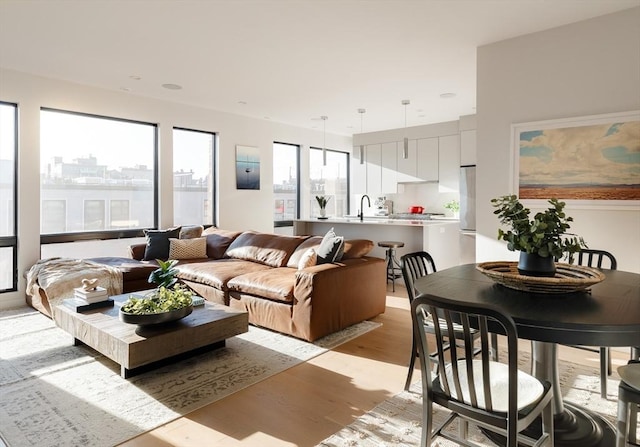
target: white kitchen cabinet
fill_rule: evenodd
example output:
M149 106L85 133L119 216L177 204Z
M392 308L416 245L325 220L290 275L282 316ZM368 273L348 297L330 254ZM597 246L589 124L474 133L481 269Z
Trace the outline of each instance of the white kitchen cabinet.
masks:
M404 154L404 142L402 141L397 144L397 183L420 181L417 175L417 140L408 140L408 156L406 160L403 156Z
M390 143L383 143L381 146L381 188L380 192L384 194L389 193L396 193L397 191L398 174L397 169L397 142L392 142Z
M360 163L360 145L353 148L352 158L350 163L351 171L351 185L350 190L351 194L366 194L367 180L366 163ZM364 153L363 156L364 159Z
M458 134L439 137L439 192L450 192L459 193L460 156L460 138Z
M375 196L379 195L382 191L381 174L382 170L381 163L381 144L374 144L365 146L366 186L366 193L371 196L371 195Z
M419 181L437 181L439 178L439 139L436 137L417 140L417 145L416 176Z
M460 166L476 165L476 129L472 130L466 130L460 132Z

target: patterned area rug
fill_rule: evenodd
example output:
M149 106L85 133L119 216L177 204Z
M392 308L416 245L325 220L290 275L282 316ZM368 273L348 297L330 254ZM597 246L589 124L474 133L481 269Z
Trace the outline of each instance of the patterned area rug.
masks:
M314 344L252 326L248 333L228 339L225 348L199 355L125 380L121 378L119 366L90 348L71 345L72 338L43 315L30 309L23 309L0 312L0 435L10 447L37 446L112 446L226 396L309 359L375 328L381 324L366 321L319 340Z
M323 447L380 447L400 446L407 447L420 446L422 409L421 380L416 380L408 391L402 392L383 402L337 433L317 445ZM600 397L599 370L568 362L560 362L560 383L565 400L581 405L603 416L615 425L617 406L617 389L620 378L614 373L608 380L608 395L606 400ZM478 429L470 425L469 438L482 446L495 447ZM448 412L434 404L434 428L446 419ZM441 438L436 438L433 446L448 447L460 446L460 444ZM529 356L523 353L520 360L521 368L526 371L529 364ZM446 429L453 432L457 429L457 421Z

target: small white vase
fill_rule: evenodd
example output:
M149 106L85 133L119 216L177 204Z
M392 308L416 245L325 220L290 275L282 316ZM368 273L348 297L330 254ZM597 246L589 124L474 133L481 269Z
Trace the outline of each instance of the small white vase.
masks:
M326 208L320 208L320 217L326 217Z

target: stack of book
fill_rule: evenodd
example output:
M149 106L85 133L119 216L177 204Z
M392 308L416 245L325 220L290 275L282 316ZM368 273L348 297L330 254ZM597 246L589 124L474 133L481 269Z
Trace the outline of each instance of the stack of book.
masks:
M86 289L82 287L74 288L74 297L69 299L64 300L64 304L78 312L86 311L104 307L110 307L114 305L113 300L109 298L106 288L101 287L97 287L93 289Z
M104 301L108 299L108 294L106 289L102 287L96 287L92 289L88 290L82 287L74 288L74 297L79 303L86 304L91 304Z

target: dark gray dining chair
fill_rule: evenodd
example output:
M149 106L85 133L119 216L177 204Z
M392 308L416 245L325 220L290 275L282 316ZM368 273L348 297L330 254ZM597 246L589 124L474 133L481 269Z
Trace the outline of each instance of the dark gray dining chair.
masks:
M473 445L467 441L469 423L506 438L506 447L517 447L520 443L528 445L554 445L553 424L553 388L549 382L542 381L518 369L518 335L516 325L512 318L493 306L458 302L421 293L412 302L412 319L414 332L417 339L422 379L422 398L423 404L421 446L431 446L437 436L465 445ZM489 330L506 334L506 364L491 360L489 354ZM451 411L445 420L434 429L433 407L434 403ZM536 440L522 432L540 416L542 417L542 430ZM434 323L435 342L432 346L423 328L430 318ZM456 338L459 349L449 349L446 356L443 347L447 340ZM431 352L436 349L438 372L433 373ZM480 341L481 354L475 357L476 332ZM444 430L457 419L459 431ZM458 330L464 335L459 339Z
M430 254L424 251L420 251L406 254L401 257L401 269L410 304L413 300L417 293L414 285L416 280L429 274L436 272L436 267L433 259ZM417 342L414 334L413 338L411 355L407 377L404 389L409 390L415 365L415 361L418 355ZM497 335L492 333L492 350L491 354L493 359L497 359ZM427 319L425 322L424 329L427 333L434 334L434 326L432 321ZM430 355L434 364L438 364L435 350ZM446 339L445 345L442 348L446 350L450 348L450 340ZM456 335L461 337L462 333L457 330ZM476 348L475 354L480 353L480 348ZM474 336L478 335L477 331L471 331Z
M605 268L612 270L617 270L617 260L612 254L604 250L592 249L582 249L577 255L576 264L600 269ZM612 373L612 364L609 347L603 347L595 348L586 346L570 345L572 347L600 354L600 379L601 397L606 399L607 395L607 377Z
M620 367L617 370L621 378L618 390L618 407L616 429L616 447L626 447L627 442L631 445L638 445L637 430L637 422L638 408L640 405L640 362L636 360L630 360L628 364Z

